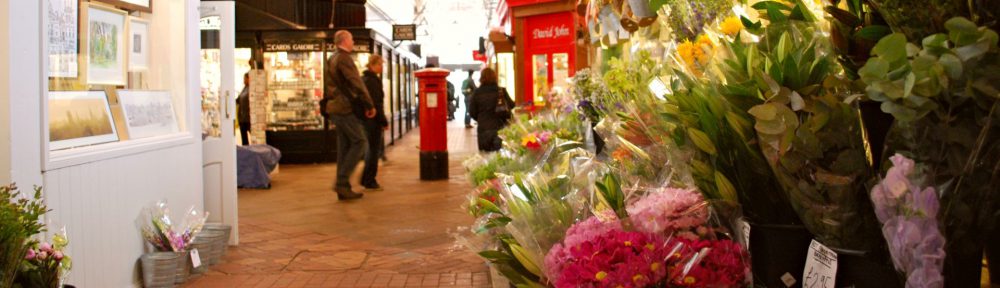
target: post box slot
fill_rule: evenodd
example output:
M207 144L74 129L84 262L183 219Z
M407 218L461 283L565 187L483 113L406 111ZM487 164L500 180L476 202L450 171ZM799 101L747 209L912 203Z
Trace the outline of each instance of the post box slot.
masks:
M425 87L431 89L433 89L438 88L438 84L426 84Z

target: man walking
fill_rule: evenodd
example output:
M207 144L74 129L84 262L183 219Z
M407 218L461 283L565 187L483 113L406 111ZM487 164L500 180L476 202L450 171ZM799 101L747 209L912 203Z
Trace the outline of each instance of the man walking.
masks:
M355 113L355 108L367 118L373 118L376 113L373 102L360 76L361 75L351 56L354 45L353 37L346 29L335 32L334 41L337 49L327 61L326 70L324 74L325 90L325 97L330 98L325 108L335 126L337 137L337 173L334 188L339 200L350 200L360 198L364 195L352 191L349 179L355 168L365 154L369 144L361 121Z
M463 81L462 88L462 92L465 98L464 99L466 109L465 110L465 118L464 120L466 128L472 128L471 121L471 117L469 113L472 99L473 92L477 89L475 82L472 77L473 75L473 71L469 69L468 74L468 78Z

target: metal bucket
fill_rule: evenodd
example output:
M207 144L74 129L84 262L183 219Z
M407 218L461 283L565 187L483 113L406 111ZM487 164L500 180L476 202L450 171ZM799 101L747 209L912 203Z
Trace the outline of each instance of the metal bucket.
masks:
M154 252L145 254L141 258L141 263L144 287L149 288L170 288L175 287L175 279L177 271L179 255L174 252Z
M191 248L192 250L197 249L201 263L199 267L194 268L193 272L197 274L203 273L207 271L208 266L212 265L211 258L216 252L217 242L223 236L222 232L214 231L207 231L203 230L198 233L193 242Z
M218 242L218 249L220 256L220 262L222 256L226 255L227 250L228 246L228 242L231 236L232 226L227 224L217 223L206 223L201 230L206 231L218 231L223 233L223 237L221 237L221 241ZM213 265L219 262L217 260L216 263L212 263Z
M190 252L186 250L181 252L175 252L178 256L176 270L174 284L181 284L185 282L188 278L190 276L191 268Z

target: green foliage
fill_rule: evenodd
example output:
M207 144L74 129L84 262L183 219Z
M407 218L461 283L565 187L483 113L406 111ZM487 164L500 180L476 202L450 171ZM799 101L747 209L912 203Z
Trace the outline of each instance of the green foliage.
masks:
M821 242L835 247L863 250L871 250L880 238L870 205L864 205L867 201L865 181L873 175L867 166L858 116L851 106L841 101L850 91L850 82L837 77L839 70L827 38L820 36L814 17L801 5L790 6L777 2L761 2L753 7L765 11L770 24L759 30L760 42L747 44L737 42L727 46L730 58L721 66L728 83L722 90L729 100L752 117L758 146L786 197L805 225Z
M46 230L40 219L48 210L41 198L42 192L41 188L35 187L33 197L29 198L21 194L16 186L12 185L0 187L0 287L10 287L25 256L28 248L35 244L31 237Z
M900 33L892 34L879 41L872 51L875 56L859 72L863 81L868 85L866 90L868 98L882 103L882 110L893 115L897 120L909 122L916 121L939 108L944 102L955 103L971 96L968 92L991 94L996 95L995 84L988 83L985 78L972 78L972 72L976 69L975 65L989 52L997 50L998 33L978 26L963 18L955 18L946 22L949 34L933 34L923 39L923 48L907 42L906 37ZM972 84L966 87L976 90L963 93L947 93L948 90L955 91L952 87L962 88L965 83Z

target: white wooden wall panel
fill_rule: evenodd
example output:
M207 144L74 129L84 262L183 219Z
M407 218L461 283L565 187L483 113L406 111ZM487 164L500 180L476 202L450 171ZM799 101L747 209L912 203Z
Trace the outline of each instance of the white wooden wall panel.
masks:
M131 287L139 285L138 259L146 251L136 222L143 208L159 199L166 199L170 206L173 219L178 220L187 209L193 205L201 212L202 207L200 159L200 142L58 169L45 172L45 196L52 211L48 218L52 225L66 226L70 242L68 253L73 259L74 265L68 283L81 287Z

